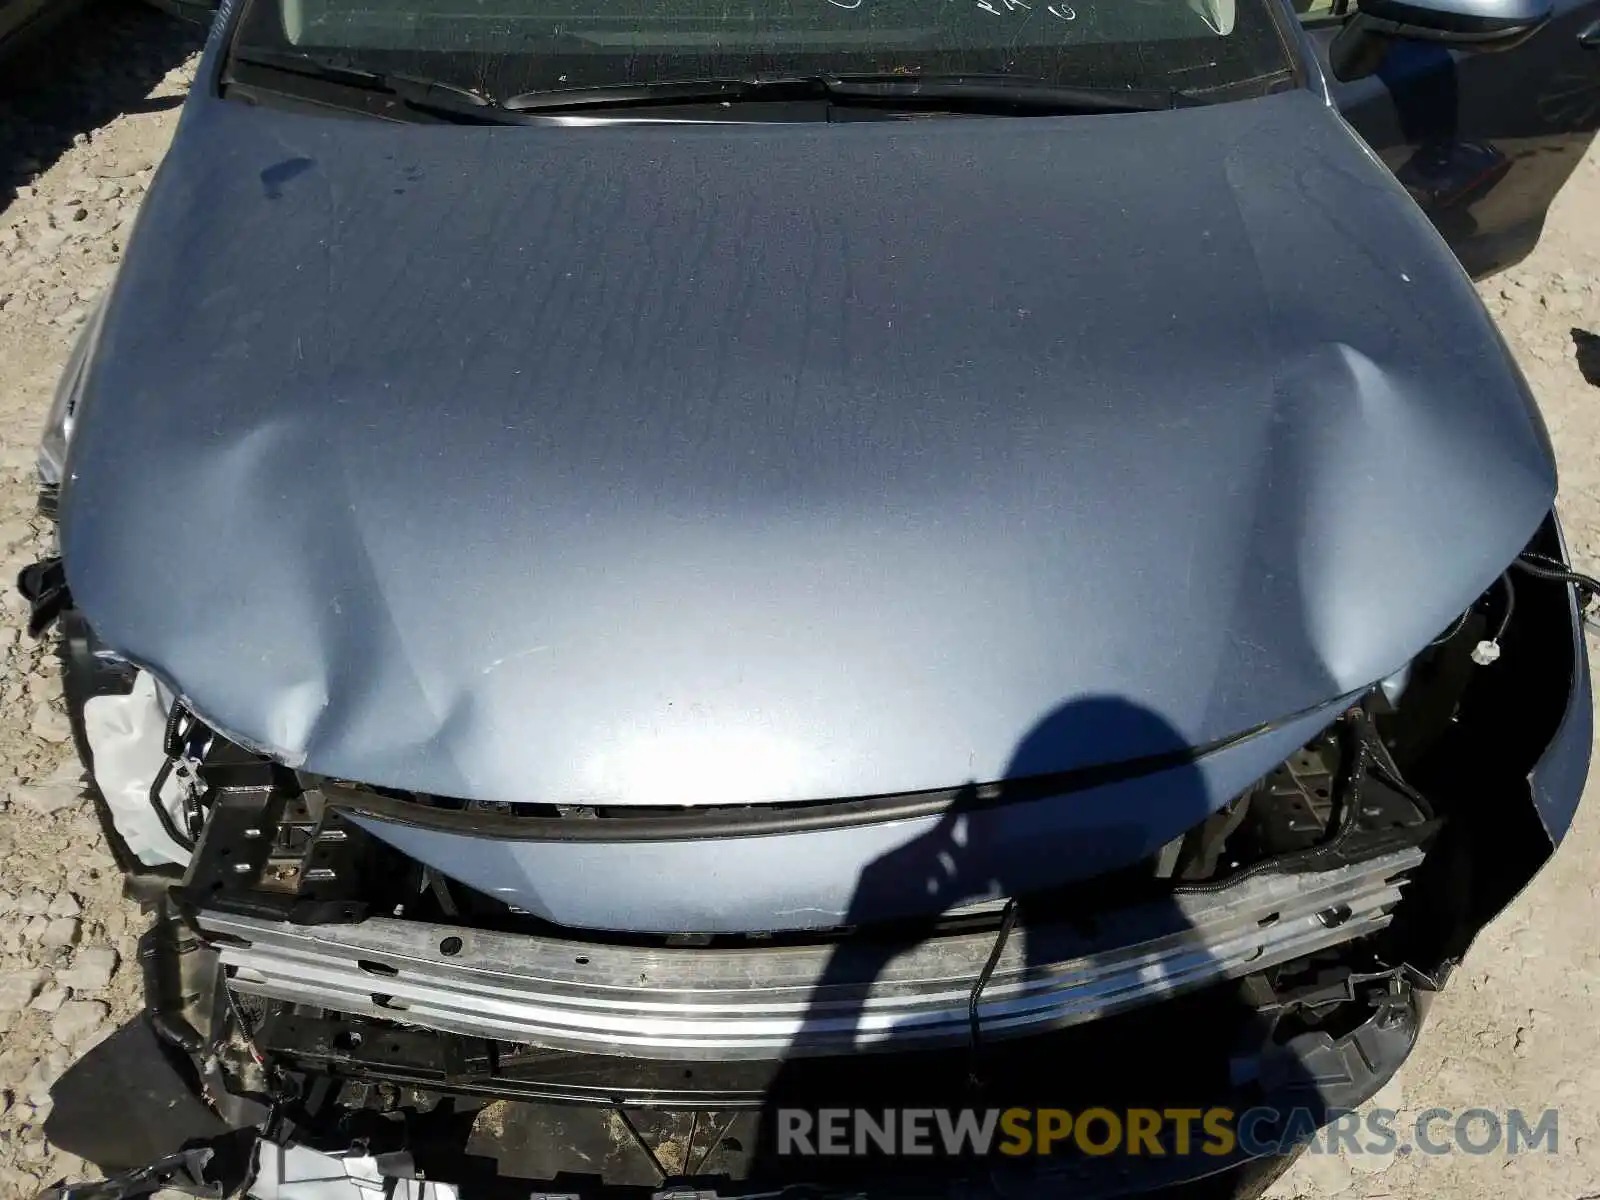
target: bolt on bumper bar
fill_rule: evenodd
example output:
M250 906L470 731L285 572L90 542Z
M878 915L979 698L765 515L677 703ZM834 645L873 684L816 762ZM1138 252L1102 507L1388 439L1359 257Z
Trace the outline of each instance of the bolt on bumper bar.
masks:
M671 1060L755 1060L959 1044L968 1037L968 996L993 946L994 932L958 932L898 946L839 943L728 949L630 947L502 933L384 918L351 925L300 926L205 910L198 917L238 992L447 1032L573 1052ZM1170 994L1240 976L1375 932L1387 924L1407 872L1423 860L1421 850L1408 848L1326 871L1256 876L1215 892L1182 894L1162 903L1099 914L1092 932L1064 923L1030 924L1012 938L983 994L980 1011L986 1038L1023 1035L1083 1022L1162 999Z

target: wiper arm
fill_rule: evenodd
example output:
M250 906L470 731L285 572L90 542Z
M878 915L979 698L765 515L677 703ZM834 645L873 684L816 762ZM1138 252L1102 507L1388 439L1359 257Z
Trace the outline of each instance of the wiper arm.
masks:
M1172 108L1182 100L1174 90L1097 88L1055 84L1025 77L976 74L946 75L865 74L765 75L601 86L525 93L500 101L486 94L444 82L401 74L372 72L317 56L248 46L233 52L232 61L249 67L393 99L405 108L456 121L483 124L520 124L564 112L749 102L822 101L971 112L1046 114L1149 111Z
M493 124L522 124L522 119L499 105L487 95L444 82L397 73L372 72L309 55L252 47L234 51L231 61L264 70L364 92L390 96L406 108L468 123Z
M606 86L525 93L501 101L503 109L515 112L552 112L694 104L819 99L985 112L1070 113L1152 111L1176 107L1181 97L1174 90L1089 88L1005 75L826 74L803 76L772 75Z
M1174 108L1178 102L1177 93L1169 89L1135 89L1101 88L1056 84L1041 80L1003 75L958 75L908 76L896 75L854 75L831 77L827 84L828 95L837 98L901 100L914 100L929 103L979 104L1043 112L1072 113L1153 111Z

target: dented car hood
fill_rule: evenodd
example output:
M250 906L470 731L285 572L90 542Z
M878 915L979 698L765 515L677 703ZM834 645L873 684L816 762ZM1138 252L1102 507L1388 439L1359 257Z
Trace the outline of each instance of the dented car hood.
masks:
M62 502L62 549L73 595L105 643L164 677L220 730L298 766L376 784L485 799L660 804L790 800L913 791L1204 745L1325 703L1397 670L1495 578L1549 510L1556 484L1548 442L1525 386L1462 271L1405 193L1318 96L1299 93L1149 115L796 124L484 128L388 124L194 99L140 217L85 376ZM1029 738L1064 706L1100 696L1139 706L1160 720Z

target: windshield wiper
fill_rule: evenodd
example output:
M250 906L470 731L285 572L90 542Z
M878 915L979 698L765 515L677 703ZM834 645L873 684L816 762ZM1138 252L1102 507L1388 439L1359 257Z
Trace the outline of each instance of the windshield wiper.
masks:
M986 113L1050 114L1153 111L1177 107L1182 96L1172 89L1126 89L1081 87L1006 75L821 74L756 76L604 86L524 93L499 102L511 112L550 113L680 105L813 100Z
M230 63L366 94L378 98L388 98L404 108L458 122L484 124L521 124L525 121L496 103L492 96L440 81L400 74L371 72L314 56L252 47L233 52ZM247 83L252 81L236 74L236 82Z
M231 62L258 70L376 97L378 110L396 105L452 121L482 124L522 124L553 114L692 105L808 101L978 113L1043 114L1152 111L1171 108L1182 102L1181 94L1171 89L1120 89L1061 85L1024 77L976 74L948 75L865 74L769 75L612 85L530 92L502 100L457 85L396 73L373 72L316 56L248 46L233 53ZM255 82L240 74L237 83Z

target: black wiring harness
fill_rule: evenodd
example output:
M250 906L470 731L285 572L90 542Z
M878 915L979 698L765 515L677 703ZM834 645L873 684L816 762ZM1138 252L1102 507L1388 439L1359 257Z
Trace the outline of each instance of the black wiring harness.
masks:
M161 792L188 747L199 724L198 720L180 701L174 700L163 735L163 749L166 757L152 781L149 793L150 805L167 836L183 849L192 852L202 819L202 814L191 787L184 799L184 813L186 829L180 829L162 801Z
M1338 724L1343 760L1340 783L1334 791L1339 803L1332 834L1314 846L1270 856L1217 880L1175 886L1175 894L1206 894L1221 891L1258 875L1281 871L1311 869L1342 855L1359 824L1363 793L1369 774L1378 773L1415 803L1424 816L1431 819L1434 811L1422 795L1404 782L1373 725L1370 714L1363 707L1353 706L1342 715Z
M980 1004L983 991L992 977L1015 926L1019 913L1019 900L1014 896L1008 899L1004 908L996 938L989 955L972 988L968 1000L968 1086L975 1097L981 1097L984 1087L981 1065L982 1050Z
M1578 596L1580 612L1587 621L1594 603L1600 598L1600 580L1575 570L1555 559L1530 551L1526 551L1513 562L1513 567L1535 578L1565 583L1573 586Z
M1365 707L1357 705L1347 709L1338 721L1343 761L1340 783L1335 792L1339 805L1331 834L1315 846L1270 856L1217 880L1173 887L1173 894L1203 894L1223 891L1256 876L1273 872L1316 869L1340 858L1358 828L1367 780L1375 775L1411 801L1427 821L1435 819L1435 809L1422 793L1406 782ZM968 1000L968 1087L976 1094L983 1089L980 1001L984 990L995 971L1019 916L1019 900L1012 896L1005 905L991 951L970 992Z
M1577 593L1580 616L1586 625L1596 620L1596 602L1600 600L1600 580L1570 567L1553 558L1533 551L1523 551L1500 576L1497 582L1504 596L1500 617L1493 634L1480 643L1473 656L1478 665L1488 665L1498 658L1499 646L1509 629L1515 611L1516 595L1513 571L1517 571L1538 579L1571 585ZM1466 625L1478 601L1461 612L1451 625L1430 643L1430 648L1441 646L1456 637Z

